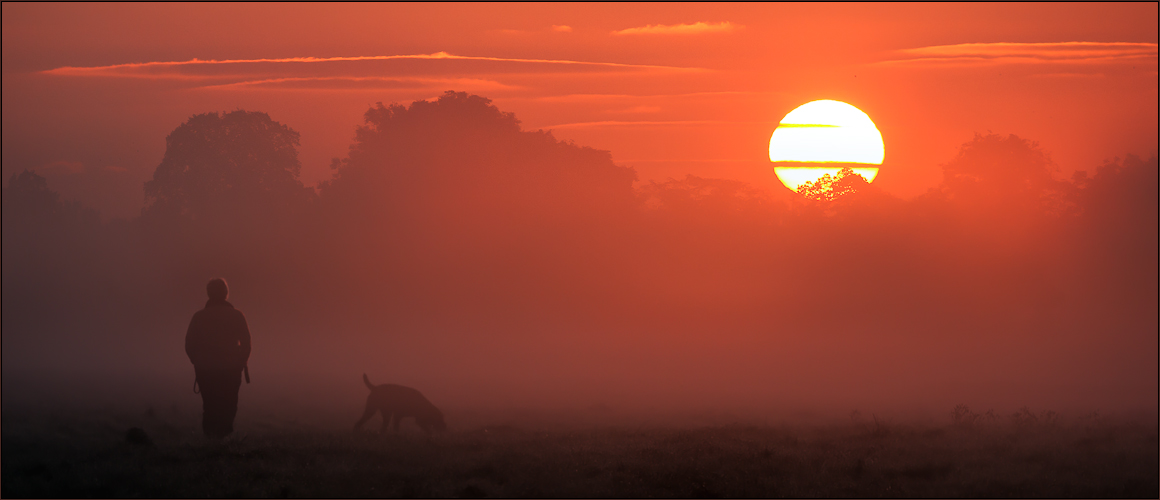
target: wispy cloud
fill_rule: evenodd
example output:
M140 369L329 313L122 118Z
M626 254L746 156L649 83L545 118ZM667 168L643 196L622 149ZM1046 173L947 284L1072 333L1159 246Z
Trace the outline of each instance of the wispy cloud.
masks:
M623 109L607 110L604 112L609 113L623 114L642 113L656 113L662 111L661 106L653 106L639 105Z
M679 158L675 159L629 159L617 160L618 162L633 163L753 163L756 161L752 158L742 159L700 159ZM767 161L767 159L756 160L764 165Z
M573 28L567 25L553 25L551 26L552 30L559 32L572 32Z
M600 127L639 127L643 126L647 127L660 126L684 126L731 125L744 125L774 123L772 122L746 122L703 120L678 120L674 121L597 121L569 123L540 127L546 129L583 128Z
M743 27L727 21L714 23L697 22L690 24L664 25L648 25L640 27L635 27L612 32L613 35L686 35L710 33L721 33L734 31Z
M1106 77L1105 73L1086 73L1064 72L1059 73L1045 73L1033 75L1033 77L1042 78L1073 79L1097 79Z
M545 59L456 55L444 52L430 54L323 57L301 57L234 59L193 59L181 61L150 61L98 66L67 66L50 69L41 73L58 77L132 79L178 83L186 89L221 91L297 91L442 90L453 88L479 92L535 88L537 77L570 77L576 74L594 75L629 72L664 77L712 71L704 68L563 59Z
M475 90L507 90L520 88L492 80L467 78L380 77L376 76L363 77L345 76L333 77L288 77L251 80L196 87L205 90L238 90L251 89L274 90L395 90L404 89L459 88Z
M466 56L456 55L445 52L439 52L431 54L364 56L268 58L213 60L194 59L183 61L160 61L85 67L64 66L44 71L45 74L65 76L87 76L188 79L190 75L184 73L157 71L168 69L205 67L209 66L280 63L305 64L362 61L413 60L451 60L505 62L559 65L592 66L631 69L645 69L690 72L708 71L702 68L587 61L552 59L511 58L479 56Z
M700 92L665 94L570 94L526 97L507 97L508 100L519 99L548 102L593 102L617 100L663 99L668 98L697 97L737 95L754 95L777 94L777 92L765 91L706 91Z
M879 62L886 65L941 66L969 66L1011 64L1042 64L1061 65L1109 64L1157 61L1157 43L1119 42L1058 42L1036 43L969 43L912 48L897 51L902 57Z

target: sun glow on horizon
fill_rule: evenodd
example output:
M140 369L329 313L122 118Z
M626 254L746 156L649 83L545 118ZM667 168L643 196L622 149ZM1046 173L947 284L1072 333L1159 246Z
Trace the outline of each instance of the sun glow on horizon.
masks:
M826 174L836 178L838 172L845 166L851 166L851 170L855 173L862 176L867 182L873 182L880 168L870 167L854 167L845 162L842 166L828 167L796 167L774 166L775 173L784 185L795 191L799 187L807 182L815 182Z
M828 100L818 100L801 105L790 112L783 118L771 137L769 147L769 159L776 164L774 169L780 181L793 191L806 182L813 182L825 174L833 176L845 166L851 166L853 171L872 183L880 168L868 165L882 165L884 157L884 146L881 134L868 115L852 105L840 101Z

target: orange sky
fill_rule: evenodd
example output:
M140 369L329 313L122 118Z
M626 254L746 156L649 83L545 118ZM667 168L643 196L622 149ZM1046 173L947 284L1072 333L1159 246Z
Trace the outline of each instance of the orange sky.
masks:
M1157 152L1157 4L772 4L498 4L279 5L259 4L3 4L3 178L33 167L64 195L100 208L106 215L134 216L142 203L141 186L162 159L165 136L194 113L238 109L263 111L300 132L304 182L310 184L329 177L329 159L344 155L363 113L377 101L408 103L454 89L490 97L501 110L514 112L526 129L551 128L557 137L612 152L615 162L635 168L641 180L696 175L744 180L771 191L783 190L766 156L769 137L781 117L798 105L821 98L854 103L875 121L886 143L886 159L876 185L903 198L921 193L941 180L940 167L976 132L1014 133L1040 142L1067 175L1075 169L1089 170L1112 156Z

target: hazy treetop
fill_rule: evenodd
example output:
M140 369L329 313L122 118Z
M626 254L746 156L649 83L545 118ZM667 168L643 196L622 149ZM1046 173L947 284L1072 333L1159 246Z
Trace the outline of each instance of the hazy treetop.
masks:
M154 215L169 214L195 219L237 211L239 205L272 204L285 209L287 204L304 199L310 194L298 178L301 168L298 155L299 134L287 126L272 120L267 113L239 110L223 114L215 112L196 115L170 133L166 140L166 152L152 179L145 183L146 213Z

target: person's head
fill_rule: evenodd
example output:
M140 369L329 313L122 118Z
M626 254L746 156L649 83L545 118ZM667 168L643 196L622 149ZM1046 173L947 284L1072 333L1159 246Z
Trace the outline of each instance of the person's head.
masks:
M228 296L228 287L226 281L222 278L216 278L209 281L206 288L208 296L211 300L225 300Z

